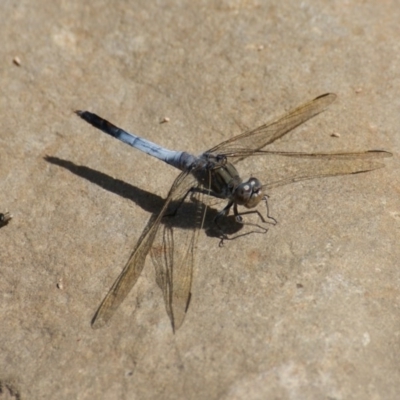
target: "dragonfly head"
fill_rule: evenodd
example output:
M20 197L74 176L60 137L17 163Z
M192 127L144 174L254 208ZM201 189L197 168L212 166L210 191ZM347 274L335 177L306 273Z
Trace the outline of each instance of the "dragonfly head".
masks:
M251 208L256 207L263 197L263 194L261 182L256 178L250 178L249 180L238 185L234 193L234 200L238 205L242 205L247 208Z

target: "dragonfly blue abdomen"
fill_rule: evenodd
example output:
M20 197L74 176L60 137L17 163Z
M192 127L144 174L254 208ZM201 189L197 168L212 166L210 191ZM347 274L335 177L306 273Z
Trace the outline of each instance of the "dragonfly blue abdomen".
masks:
M186 152L169 150L158 145L146 139L127 132L95 114L87 111L83 111L77 110L76 114L95 127L101 130L111 136L145 153L163 161L183 171L189 170L195 161L195 157Z

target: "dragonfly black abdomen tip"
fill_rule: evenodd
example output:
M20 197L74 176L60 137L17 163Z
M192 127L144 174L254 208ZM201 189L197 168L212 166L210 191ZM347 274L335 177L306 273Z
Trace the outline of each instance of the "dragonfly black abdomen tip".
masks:
M91 119L92 113L91 113L87 111L80 110L76 110L75 113L76 114L83 119L87 121Z

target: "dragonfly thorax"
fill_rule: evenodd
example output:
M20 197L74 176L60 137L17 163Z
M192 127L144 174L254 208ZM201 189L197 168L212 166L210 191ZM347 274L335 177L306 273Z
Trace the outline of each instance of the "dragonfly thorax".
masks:
M227 162L226 157L208 153L204 153L194 163L191 172L205 189L210 191L210 195L223 199L232 198L233 193L236 188L242 181L235 167L231 163Z
M247 181L239 184L234 191L232 196L234 201L237 205L242 205L248 208L253 208L257 206L264 196L261 183L257 178L251 178Z

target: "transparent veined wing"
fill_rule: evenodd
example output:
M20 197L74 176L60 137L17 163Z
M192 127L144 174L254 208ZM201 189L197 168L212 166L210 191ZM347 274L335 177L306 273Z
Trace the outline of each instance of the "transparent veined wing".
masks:
M150 218L127 263L99 307L92 321L92 327L96 329L105 325L136 283L143 269L147 255L152 249L152 258L156 268L157 281L163 291L167 310L172 326L176 329L181 325L190 299L191 279L192 273L195 241L201 223L195 214L191 216L192 222L190 231L185 230L185 235L181 234L182 227L176 228L168 221L169 217L164 216L181 205L190 189L198 184L196 180L189 172L182 172L176 179L173 184L161 211ZM196 193L197 199L196 203L201 204L200 193ZM174 235L178 235L179 230L180 241L172 239ZM166 219L166 226L159 229ZM181 243L180 238L186 238ZM168 275L163 277L163 271ZM176 219L171 216L171 220Z
M370 171L384 167L382 160L393 155L389 152L378 150L369 150L371 151L342 153L308 153L286 152L274 152L262 151L254 152L253 156L258 156L263 158L262 163L258 161L254 176L258 176L262 177L263 183L263 188L268 189L300 181L326 177L360 173Z
M174 332L182 325L190 302L191 296L192 275L194 266L195 248L197 243L199 231L203 224L206 209L203 200L203 192L190 192L190 201L180 204L185 193L180 189L181 194L178 200L171 203L160 227L157 232L151 250L151 257L156 271L156 281L162 291L167 312ZM198 186L197 182L194 177L189 176L193 179L190 186L186 185L186 192L192 187Z
M257 151L272 143L286 134L295 128L321 112L325 109L336 99L336 94L328 93L318 97L295 108L286 113L275 120L267 123L253 130L248 131L229 139L210 149L208 152L224 155L228 157L235 155L237 157L244 158L250 156Z

